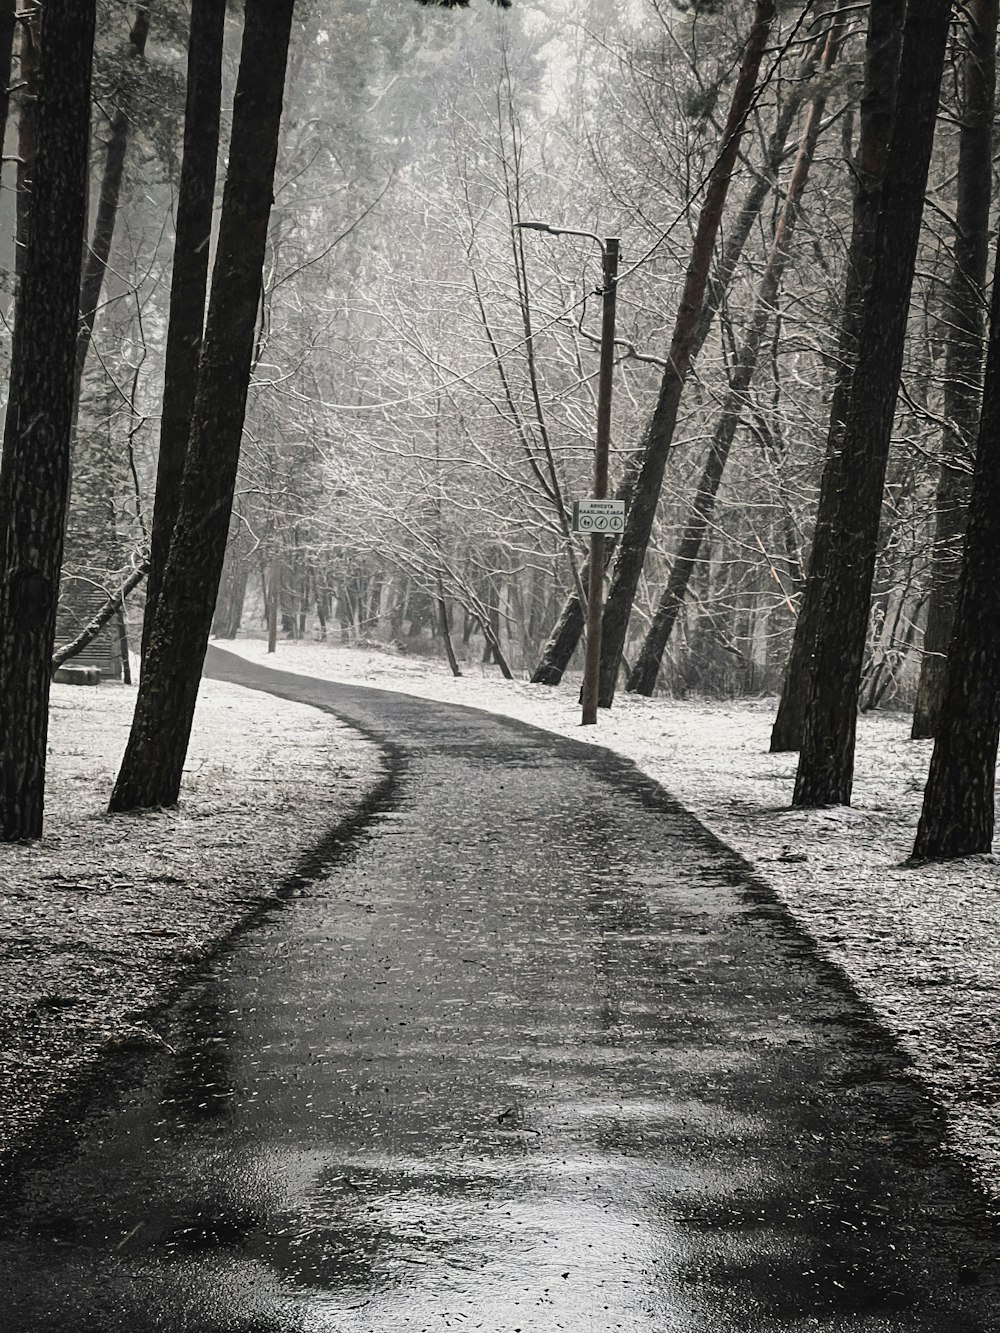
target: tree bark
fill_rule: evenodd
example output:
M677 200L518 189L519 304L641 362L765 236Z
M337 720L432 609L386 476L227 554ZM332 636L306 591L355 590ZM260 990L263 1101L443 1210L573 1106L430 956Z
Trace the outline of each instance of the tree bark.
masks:
M193 0L190 23L183 155L177 206L155 497L150 540L150 565L141 650L145 657L157 605L171 537L176 522L195 395L203 333L220 129L222 66L225 8L215 0Z
M455 653L451 635L447 605L444 594L443 580L439 574L437 582L437 603L440 629L443 639L449 666L454 677L459 678L462 674Z
M281 573L280 558L276 549L270 559L266 584L267 630L267 654L276 653L281 581Z
M164 574L128 744L110 804L112 811L171 805L177 801L203 663L225 552L240 450L273 187L287 57L294 0L247 0L242 48L215 266L178 516Z
M7 841L42 835L48 703L70 458L74 357L86 208L91 77L96 14L96 0L47 0L41 15L41 34L54 75L42 81L38 104L38 148L34 166L28 240L16 301L11 380L0 482L0 534L4 542L0 578L0 838Z
M830 536L828 575L823 591L822 613L793 800L795 806L850 804L853 776L856 717L886 468L902 361L910 298L950 20L950 0L910 0L904 20L898 92L899 113L893 121L871 277L865 292L864 314L841 452L839 494Z
M917 858L950 858L991 851L994 825L995 775L1000 724L1000 284L995 267L983 404L954 630L945 667L945 685L938 727L913 854Z
M851 241L825 458L806 578L770 745L771 753L800 749L826 580L830 533L839 490L840 447L849 403L864 308L864 292L871 272L896 93L904 0L872 0L870 7L858 148L854 165L855 187Z
M655 688L663 655L685 597L711 515L749 389L755 375L761 346L772 316L821 127L826 100L822 94L813 100L807 117L782 210L776 223L772 250L759 284L748 334L737 355L734 370L688 520L664 590L638 656L627 681L626 691L651 696ZM834 62L841 38L842 21L838 19L831 28L821 65L822 73L828 71Z
M914 739L934 736L944 683L944 663L954 619L964 522L971 482L968 461L973 450L979 416L992 177L992 129L996 76L997 0L971 0L966 13L970 31L964 60L953 271L942 315L946 336L943 396L948 427L944 430L937 494L931 584L918 689L911 734Z
M19 32L17 45L18 59L19 102L17 140L18 144L16 174L16 221L15 272L20 277L26 260L32 191L32 177L37 147L37 103L40 72L40 40L38 11L32 0L17 0L17 8Z
M746 118L751 105L761 60L775 12L774 0L757 0L753 22L729 109L719 154L712 169L700 215L671 342L667 368L663 377L623 535L619 542L614 574L603 617L601 678L599 694L600 706L611 707L630 616L658 504L666 460L671 445L683 387L704 302L713 250Z

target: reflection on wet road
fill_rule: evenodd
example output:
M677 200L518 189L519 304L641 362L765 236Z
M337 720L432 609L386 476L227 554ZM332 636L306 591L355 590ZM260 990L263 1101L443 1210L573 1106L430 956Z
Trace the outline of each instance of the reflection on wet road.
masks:
M740 1333L822 1329L832 1333L967 1333L998 1328L992 1256L1000 1251L968 1185L941 1149L939 1116L835 972L818 960L765 891L750 884L740 863L623 760L479 713L276 674L280 692L329 706L402 747L397 797L337 866L213 965L173 1015L165 1049L119 1097L93 1112L75 1153L32 1171L0 1235L2 1333L388 1333L411 1330ZM213 671L260 682L261 670L214 652Z

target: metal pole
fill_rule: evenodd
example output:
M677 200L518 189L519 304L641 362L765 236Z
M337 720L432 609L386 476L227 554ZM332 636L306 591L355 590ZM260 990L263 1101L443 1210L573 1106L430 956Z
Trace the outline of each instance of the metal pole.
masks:
M610 237L602 243L603 273L603 301L593 491L594 499L607 498L608 483L614 348L616 287L619 252L619 238ZM591 536L588 581L587 630L582 701L582 725L591 725L597 722L604 584L604 534L595 532Z

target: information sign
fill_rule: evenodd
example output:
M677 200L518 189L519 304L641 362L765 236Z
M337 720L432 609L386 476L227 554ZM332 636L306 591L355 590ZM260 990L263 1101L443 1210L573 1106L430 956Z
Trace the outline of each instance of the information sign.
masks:
M623 533L625 521L625 504L623 500L590 498L574 502L572 531L589 535L600 534L611 535Z

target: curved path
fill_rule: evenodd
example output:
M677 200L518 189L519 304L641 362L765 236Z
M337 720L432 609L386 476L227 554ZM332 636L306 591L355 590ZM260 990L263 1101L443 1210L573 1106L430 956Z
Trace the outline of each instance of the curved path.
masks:
M165 1049L83 1126L76 1151L31 1173L0 1234L0 1328L9 1333L371 1333L457 1329L504 1333L673 1333L970 1333L1000 1328L995 1265L1000 1244L967 1180L940 1147L940 1115L907 1073L904 1058L742 862L628 763L600 750L474 711L268 671L212 649L211 674L323 707L391 743L399 766L393 802L303 895L219 958L172 1016Z

